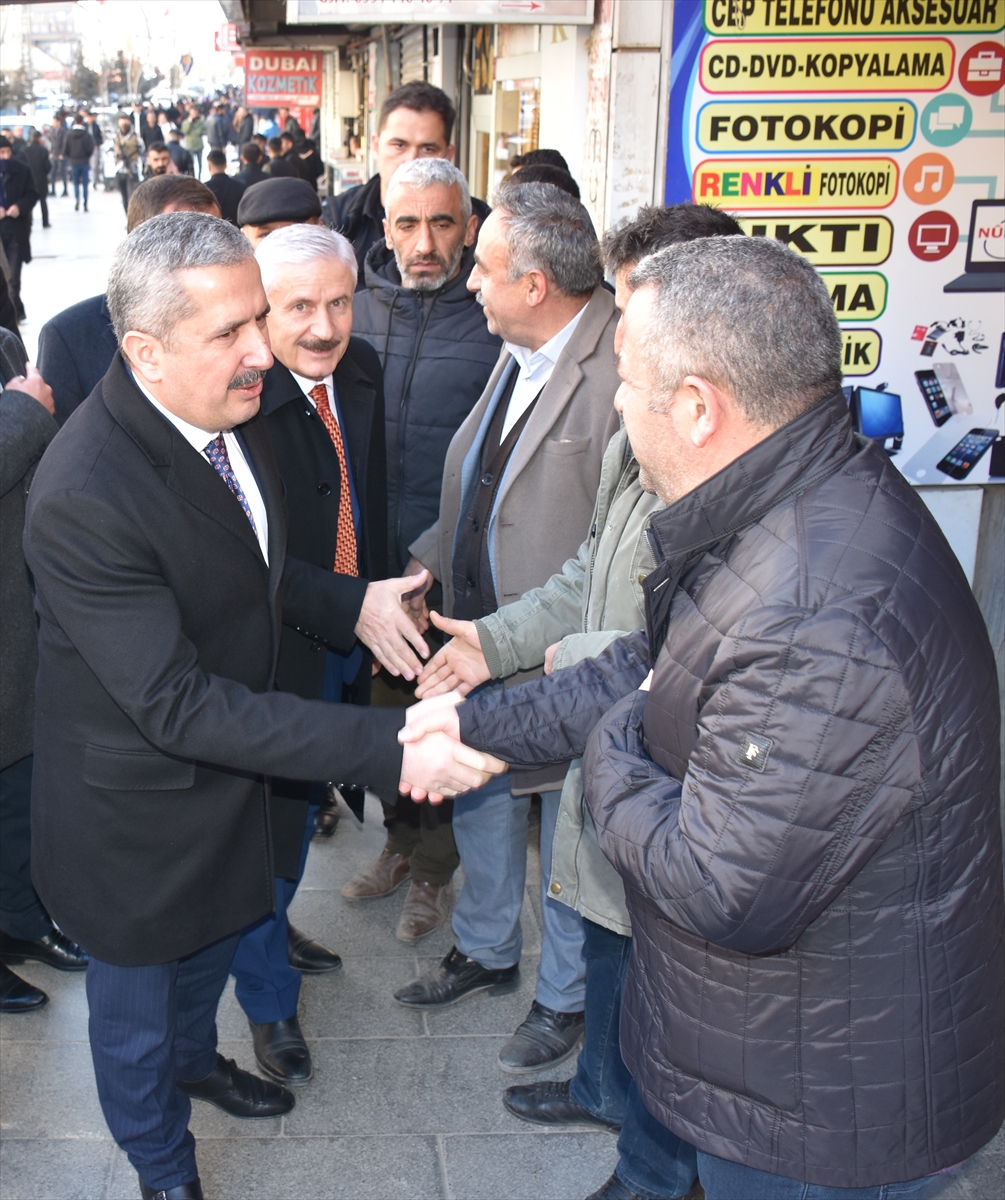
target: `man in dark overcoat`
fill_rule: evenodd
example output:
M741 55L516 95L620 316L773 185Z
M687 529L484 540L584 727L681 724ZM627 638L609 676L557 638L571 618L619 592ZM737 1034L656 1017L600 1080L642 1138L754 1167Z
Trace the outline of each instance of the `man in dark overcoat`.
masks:
M263 373L273 364L265 326L267 302L250 243L227 223L201 213L171 213L144 222L117 250L109 276L108 304L120 349L104 378L44 456L35 477L26 514L25 555L36 584L39 643L32 818L32 876L40 896L56 922L88 952L89 1033L99 1098L111 1131L139 1173L142 1196L201 1200L194 1141L187 1128L192 1096L244 1117L279 1115L294 1106L291 1092L241 1070L216 1052L215 1014L241 930L273 910L275 870L268 810L268 776L348 780L393 798L401 779L448 794L483 783L496 761L450 748L442 738L401 753L396 740L403 713L307 701L274 688L281 624L311 622L310 594L287 562L282 485L259 410Z

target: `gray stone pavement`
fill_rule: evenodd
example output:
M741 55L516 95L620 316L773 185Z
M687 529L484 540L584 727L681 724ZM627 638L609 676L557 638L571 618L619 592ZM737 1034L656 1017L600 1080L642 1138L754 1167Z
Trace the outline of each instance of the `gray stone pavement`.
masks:
M501 1091L511 1080L496 1067L497 1051L525 1014L533 997L541 927L536 827L529 830L528 892L523 915L525 946L520 990L503 998L480 994L439 1013L421 1014L396 1006L390 993L447 952L452 940L445 927L411 948L393 937L405 890L380 900L351 904L340 896L341 885L378 853L384 840L378 805L370 798L362 829L346 811L331 842L314 843L292 915L296 924L343 955L344 969L333 975L305 979L300 1013L316 1066L314 1081L297 1093L297 1107L282 1120L238 1122L197 1101L192 1116L203 1180L211 1200L390 1200L580 1200L606 1180L617 1160L615 1137L603 1132L540 1131L509 1116L500 1104ZM50 994L49 1006L33 1014L0 1017L0 1200L130 1200L138 1195L135 1174L108 1134L98 1105L88 1047L84 979L29 963L17 970ZM110 256L125 230L119 194L97 192L87 214L74 212L72 199L50 201L53 229L43 232L36 215L33 263L24 269L23 293L29 319L22 330L32 358L41 324L64 306L104 290ZM934 1193L942 1200L999 1200L1005 1192L1005 1146L1001 1134L963 1167L946 1174ZM218 1017L221 1051L251 1070L255 1065L247 1025L229 989ZM571 1062L544 1077L569 1077L575 1066Z

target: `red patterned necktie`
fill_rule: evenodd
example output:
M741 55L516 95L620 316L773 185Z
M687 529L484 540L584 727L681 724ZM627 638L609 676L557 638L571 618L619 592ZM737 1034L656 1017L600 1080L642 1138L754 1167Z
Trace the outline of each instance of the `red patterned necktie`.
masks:
M347 460L341 428L332 411L328 400L327 389L322 382L313 387L309 393L334 445L339 464L340 484L336 550L334 568L335 573L358 576L358 556L356 535L354 526Z

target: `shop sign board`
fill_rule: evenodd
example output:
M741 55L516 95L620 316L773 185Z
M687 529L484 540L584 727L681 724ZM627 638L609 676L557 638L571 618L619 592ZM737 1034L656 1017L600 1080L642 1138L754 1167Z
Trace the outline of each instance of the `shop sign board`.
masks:
M846 389L859 388L858 405L882 391L899 398L904 430L884 443L908 481L920 485L989 482L992 438L1001 435L1005 409L994 402L1005 390L1005 23L1005 0L700 0L675 4L665 201L710 203L734 214L748 236L775 237L820 269L840 325ZM898 406L883 400L884 419L894 423Z
M995 32L1005 27L1005 0L704 0L704 22L706 30L715 36L790 35L825 34L831 35L963 33Z
M245 97L248 107L296 106L307 109L319 107L321 100L322 56L316 51L262 49L246 52L246 80Z
M535 24L593 24L594 0L287 0L286 24L388 24L411 23L435 24L446 23L498 24L530 23Z

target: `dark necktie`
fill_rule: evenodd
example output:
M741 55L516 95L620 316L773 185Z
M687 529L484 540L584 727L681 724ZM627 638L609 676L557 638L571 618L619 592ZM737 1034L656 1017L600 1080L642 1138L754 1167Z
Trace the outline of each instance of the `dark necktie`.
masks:
M314 386L309 393L334 445L338 461L340 474L340 485L336 549L334 567L336 573L359 576L357 543L352 513L352 505L347 460L341 428L329 405L326 386L321 383Z
M205 447L204 452L211 464L224 481L239 503L257 536L258 530L249 504L241 485L234 472L228 454L223 433L222 432Z

